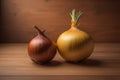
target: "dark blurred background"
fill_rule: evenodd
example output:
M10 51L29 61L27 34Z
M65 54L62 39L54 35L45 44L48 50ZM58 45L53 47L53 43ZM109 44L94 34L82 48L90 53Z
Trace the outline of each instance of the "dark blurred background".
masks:
M70 13L72 9L76 9L78 12L79 10L83 12L83 14L79 22L79 27L77 27L81 30L83 30L90 34L96 42L116 42L114 43L120 42L120 0L0 0L0 43L28 43L37 33L33 26L36 25L40 28L46 30L46 35L50 37L52 40L56 41L57 38L59 34L70 28L71 22L70 23L71 19L69 13Z

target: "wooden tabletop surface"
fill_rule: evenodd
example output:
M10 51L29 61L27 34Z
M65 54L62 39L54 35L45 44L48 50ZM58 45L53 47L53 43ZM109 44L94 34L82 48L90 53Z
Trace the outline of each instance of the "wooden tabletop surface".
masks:
M20 80L27 79L25 80L41 79L45 79L54 80L51 78L54 78L56 80L58 78L62 80L66 80L66 78L70 80L75 80L73 79L79 80L77 79L88 80L108 80L106 79L111 80L115 79L116 80L120 80L120 43L97 43L96 42L94 51L92 54L88 59L82 62L75 64L68 63L63 60L60 56L58 52L57 54L53 60L49 63L45 65L40 65L33 63L30 59L28 55L27 48L27 44L0 44L0 80Z

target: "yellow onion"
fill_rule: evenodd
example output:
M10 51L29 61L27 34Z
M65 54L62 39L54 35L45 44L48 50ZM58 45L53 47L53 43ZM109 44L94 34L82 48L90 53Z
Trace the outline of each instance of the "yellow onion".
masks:
M77 62L85 59L90 56L93 51L94 47L94 42L92 38L85 32L78 29L77 27L77 23L82 13L80 12L75 12L75 9L74 9L71 14L70 13L72 19L71 21L72 25L71 23L71 28L68 30L62 33L58 38L57 42L58 50L61 56L67 61L73 62Z

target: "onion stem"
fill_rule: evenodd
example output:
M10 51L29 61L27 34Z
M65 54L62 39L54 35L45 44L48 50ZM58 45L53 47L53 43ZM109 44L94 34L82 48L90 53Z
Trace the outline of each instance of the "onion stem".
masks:
M71 26L74 27L76 27L79 19L81 18L79 17L83 14L82 13L81 11L77 12L76 12L74 8L72 11L72 13L70 13L71 18L72 18L71 22Z
M36 26L33 27L38 31L39 34L43 34L45 31L44 29L43 31L41 30Z

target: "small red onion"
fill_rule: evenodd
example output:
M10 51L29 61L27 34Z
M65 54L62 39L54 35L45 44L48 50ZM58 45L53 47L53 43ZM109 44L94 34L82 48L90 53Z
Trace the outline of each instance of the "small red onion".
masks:
M56 53L56 49L57 50L55 43L54 45L54 41L53 43L44 33L46 31L42 31L37 27L36 26L34 27L38 30L39 34L29 42L28 49L28 53L32 61L36 62L37 63L41 63L39 64L44 63L46 63L53 59Z

